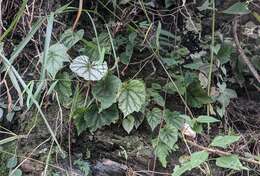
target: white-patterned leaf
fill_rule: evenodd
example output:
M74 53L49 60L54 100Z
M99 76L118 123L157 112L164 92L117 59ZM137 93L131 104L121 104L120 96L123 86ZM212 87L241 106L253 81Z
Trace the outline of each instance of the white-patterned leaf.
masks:
M102 79L106 74L108 70L107 62L99 63L95 61L90 61L90 59L86 56L77 56L70 65L70 69L79 76L84 78L86 80L97 81Z
M145 102L146 95L145 86L143 82L138 80L131 80L122 84L118 100L120 110L122 111L125 117L135 111L136 112L140 111L140 110L142 106Z

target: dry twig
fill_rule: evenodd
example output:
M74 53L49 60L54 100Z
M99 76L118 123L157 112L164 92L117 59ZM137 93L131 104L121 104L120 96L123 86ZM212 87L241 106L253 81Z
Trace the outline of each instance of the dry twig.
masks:
M83 0L79 0L79 6L76 18L74 22L72 30L74 31L77 25L82 12L83 4Z
M232 153L216 149L205 147L198 144L192 141L186 139L186 142L195 147L199 149L204 150L210 153L211 153L221 156L227 156L232 154ZM239 159L246 162L258 165L260 166L260 161L254 160L255 159L244 158L246 157L239 156Z
M257 71L254 67L250 61L250 60L246 55L240 44L237 33L238 19L238 17L236 17L234 18L233 27L233 34L235 41L236 46L238 51L242 58L244 62L248 67L251 72L258 82L259 84L260 82L260 77Z

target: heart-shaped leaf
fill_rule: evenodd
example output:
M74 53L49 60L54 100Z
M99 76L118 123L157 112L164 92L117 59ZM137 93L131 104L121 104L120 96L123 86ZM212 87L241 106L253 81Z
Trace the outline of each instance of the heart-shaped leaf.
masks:
M145 86L143 82L138 80L131 80L122 84L118 100L120 110L123 112L125 117L135 111L136 112L140 111L140 110L142 106L145 102L146 95Z
M130 115L124 119L122 123L123 128L127 131L128 135L132 130L134 126L135 122L135 121L134 117L131 115Z
M107 64L106 62L102 63L100 63L96 61L90 61L90 59L86 56L77 56L70 65L70 69L79 76L84 78L85 80L96 81L101 80L106 74L108 70Z
M121 85L121 80L117 77L109 73L108 75L98 82L96 84L93 88L92 91L93 96L101 103L101 107L100 110L102 110L108 108L114 103L116 102L117 95L120 87Z
M152 130L153 131L156 127L157 126L159 125L163 114L161 110L158 108L153 108L153 110L149 112L148 113L146 117L148 123Z
M88 108L81 108L75 111L74 116L75 122L77 129L79 135L81 133L88 128L91 131L96 131L97 129L103 127L101 126L110 125L111 123L115 123L118 119L119 117L118 115L118 111L116 105L114 105L107 109L101 112L99 112L98 107L95 105L93 105Z
M58 71L62 68L63 68L63 63L69 61L69 55L67 53L67 49L64 45L60 44L55 44L51 46L50 46L47 59L46 62L46 69L49 74L54 78Z
M160 132L160 136L159 136L161 141L165 143L168 147L172 149L175 143L177 142L178 138L178 132L177 128L173 127L175 126L168 125L167 126L161 129Z
M152 142L153 147L154 149L154 153L157 158L158 156L158 158L164 168L165 167L167 166L167 157L171 152L171 148L169 148L167 144L166 144L160 140L158 141L157 139L153 139Z

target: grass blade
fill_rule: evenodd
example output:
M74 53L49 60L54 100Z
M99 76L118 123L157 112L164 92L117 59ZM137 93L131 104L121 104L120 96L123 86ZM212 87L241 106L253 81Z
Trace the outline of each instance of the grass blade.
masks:
M25 90L29 97L30 95L31 97L33 102L36 106L46 125L53 139L57 145L59 149L62 154L64 153L61 148L60 144L59 144L55 134L54 133L49 124L38 102L34 97L32 94L27 88L28 87L21 77L19 73L17 71L10 63L8 59L0 52L0 56L2 59L6 67L7 65L10 69L10 71L12 71L22 86Z
M21 17L23 13L25 8L28 1L29 0L23 0L23 2L17 14L18 15L16 15L14 20L12 20L12 22L8 28L3 34L4 35L0 36L0 42L11 32L14 27L15 29L15 27L19 21L19 20Z

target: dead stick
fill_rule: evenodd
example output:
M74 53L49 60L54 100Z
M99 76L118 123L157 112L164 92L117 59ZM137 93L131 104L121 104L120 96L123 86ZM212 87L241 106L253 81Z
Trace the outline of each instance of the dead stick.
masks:
M193 146L202 150L204 150L208 152L216 154L220 156L225 156L232 155L232 153L223 151L221 150L210 148L202 146L192 141L186 139L187 143L188 143ZM258 165L260 165L260 161L254 160L255 159L250 159L243 157L239 156L239 159L246 162Z
M76 18L74 22L72 30L74 31L76 27L82 12L83 4L83 0L79 0L79 6Z
M257 79L258 83L260 83L260 77L257 71L252 64L249 59L246 55L240 44L237 33L238 19L238 17L235 17L233 24L233 34L235 41L235 42L237 49L243 60L248 67L251 72L256 79Z

